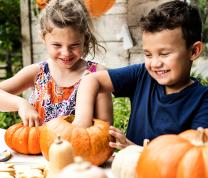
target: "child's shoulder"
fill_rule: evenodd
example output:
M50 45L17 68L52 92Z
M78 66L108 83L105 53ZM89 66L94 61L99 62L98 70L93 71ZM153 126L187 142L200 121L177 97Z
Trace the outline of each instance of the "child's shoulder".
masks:
M96 62L91 61L87 61L88 70L91 72L94 72L104 70L108 70L106 69L108 68L103 65Z

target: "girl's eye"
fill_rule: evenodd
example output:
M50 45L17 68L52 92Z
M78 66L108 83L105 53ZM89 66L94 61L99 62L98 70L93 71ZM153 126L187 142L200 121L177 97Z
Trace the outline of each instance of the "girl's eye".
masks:
M80 44L75 44L70 47L72 49L80 47Z

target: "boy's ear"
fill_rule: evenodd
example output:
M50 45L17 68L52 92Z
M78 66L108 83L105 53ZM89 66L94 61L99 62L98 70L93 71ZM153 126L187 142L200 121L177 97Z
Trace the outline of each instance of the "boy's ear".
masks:
M194 43L191 48L191 60L193 61L199 57L203 49L203 43L200 41L198 41Z

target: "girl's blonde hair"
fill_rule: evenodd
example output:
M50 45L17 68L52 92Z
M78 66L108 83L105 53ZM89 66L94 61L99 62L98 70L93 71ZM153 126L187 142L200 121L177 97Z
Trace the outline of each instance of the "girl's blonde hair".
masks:
M44 37L46 33L50 33L53 29L53 25L60 28L71 27L76 30L77 30L82 34L84 35L84 52L83 57L84 57L92 50L93 54L93 58L95 56L95 52L99 45L95 37L92 32L92 28L93 28L91 19L87 10L82 0L51 0L42 11L40 17L40 28L42 36Z

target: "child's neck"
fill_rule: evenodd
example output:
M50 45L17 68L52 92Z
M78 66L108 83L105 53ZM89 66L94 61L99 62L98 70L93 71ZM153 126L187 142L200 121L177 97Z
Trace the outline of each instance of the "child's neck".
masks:
M165 90L167 96L169 94L178 93L182 91L182 90L194 83L194 81L190 79L188 81L180 85L165 86Z
M61 69L57 67L58 66L52 64L51 61L48 63L49 65L50 74L53 79L55 82L57 86L64 87L68 87L73 85L81 79L82 75L86 69L86 62L84 60L80 60L80 61L75 68L71 69Z

